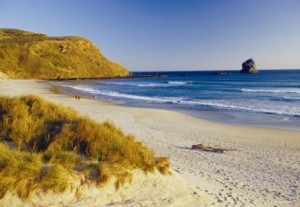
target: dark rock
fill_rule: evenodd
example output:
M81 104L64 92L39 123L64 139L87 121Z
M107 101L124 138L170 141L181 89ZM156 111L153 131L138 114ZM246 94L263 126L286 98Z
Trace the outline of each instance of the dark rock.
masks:
M257 73L258 71L258 69L257 68L254 60L250 58L251 59L249 59L242 63L242 70L239 72L244 73Z
M59 46L59 50L63 53L64 53L71 49L71 46L69 45L60 44Z
M135 74L131 73L130 75L129 73L129 77L134 78L164 78L168 76L166 75L160 74L160 73L144 74Z

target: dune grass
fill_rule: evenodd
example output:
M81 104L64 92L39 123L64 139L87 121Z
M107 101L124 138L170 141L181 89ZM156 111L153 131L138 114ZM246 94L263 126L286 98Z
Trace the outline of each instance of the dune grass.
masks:
M10 78L20 78L24 79L28 78L43 79L59 79L82 78L122 77L128 75L128 71L122 66L107 59L93 43L82 37L69 36L59 37L53 37L38 33L34 33L15 29L0 29L0 71Z
M112 177L116 178L115 186L117 190L126 182L130 182L132 178L131 170L136 169L141 169L145 172L152 172L155 168L163 174L169 173L169 162L168 158L162 157L155 157L152 151L141 142L136 142L132 135L126 135L111 123L107 122L101 124L79 114L70 108L48 102L38 97L29 95L20 97L10 97L4 96L0 97L0 199L8 192L16 194L23 199L30 197L36 190L60 192L63 192L72 187L73 183L80 180L82 183L95 183L99 186L105 185Z

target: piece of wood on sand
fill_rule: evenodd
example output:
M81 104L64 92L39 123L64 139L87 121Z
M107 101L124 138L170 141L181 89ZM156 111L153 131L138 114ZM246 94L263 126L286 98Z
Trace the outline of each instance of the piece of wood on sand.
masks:
M196 145L192 145L191 149L193 150L197 150L206 152L219 153L224 153L226 151L235 151L235 149L226 149L219 147L214 147L204 144L198 144Z

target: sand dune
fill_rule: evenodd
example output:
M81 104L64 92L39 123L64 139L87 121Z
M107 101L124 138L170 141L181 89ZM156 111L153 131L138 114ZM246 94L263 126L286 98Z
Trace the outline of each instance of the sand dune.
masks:
M174 170L174 176L165 179L158 194L153 194L150 187L140 187L138 196L133 194L126 196L130 201L127 206L136 206L140 204L144 206L287 206L296 207L300 206L300 131L283 130L222 124L198 119L175 112L163 110L122 107L106 102L82 98L79 102L72 96L51 93L51 83L44 81L0 81L0 94L19 95L28 94L37 94L49 100L71 106L82 113L100 121L110 120L114 122L126 132L134 135L153 149L159 155L169 156ZM231 149L236 149L236 151L229 151L222 154L189 150L192 145L201 143ZM122 205L120 200L116 201L113 205ZM162 200L172 198L170 203Z
M100 188L90 184L80 185L80 179L75 178L73 187L65 192L60 194L39 192L34 195L27 201L23 201L16 196L8 195L0 201L0 206L12 206L16 207L33 206L66 206L75 207L98 206L178 206L199 206L199 204L208 205L212 200L212 198L206 194L194 189L174 172L172 176L164 176L157 172L153 174L146 175L141 171L135 171L133 174L133 179L132 183L126 183L123 187L116 191L113 180L104 187Z

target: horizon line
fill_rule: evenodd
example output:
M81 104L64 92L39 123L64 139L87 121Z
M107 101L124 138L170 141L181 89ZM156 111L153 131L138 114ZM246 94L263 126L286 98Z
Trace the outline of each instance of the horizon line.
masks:
M130 72L194 72L198 71L205 72L224 71L239 71L242 69L190 69L186 70L182 69L162 70L144 70L138 70L132 69L134 70L126 69ZM300 70L300 68L284 68L286 69L280 68L263 68L265 69L260 69L257 71L263 71L280 70Z

